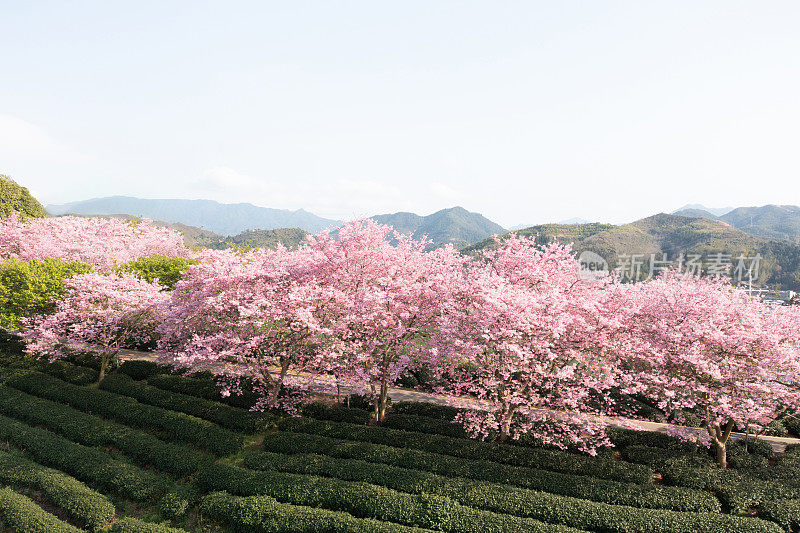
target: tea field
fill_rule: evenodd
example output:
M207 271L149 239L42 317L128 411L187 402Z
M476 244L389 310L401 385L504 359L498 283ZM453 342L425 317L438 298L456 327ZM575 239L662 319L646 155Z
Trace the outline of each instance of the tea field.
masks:
M769 445L757 439L731 444L729 470L719 470L705 450L658 433L613 430L614 446L593 457L524 442L503 446L466 438L461 427L451 423L455 409L427 404L397 402L382 426L369 426L369 411L321 401L306 406L300 418L247 411L251 398L244 396L222 398L210 374L172 375L169 368L142 361L125 362L97 386L97 370L65 361L44 363L5 353L0 370L0 524L3 531L40 532L108 531L113 532L282 532L331 531L561 532L576 531L627 532L797 532L800 524L800 447L775 457Z

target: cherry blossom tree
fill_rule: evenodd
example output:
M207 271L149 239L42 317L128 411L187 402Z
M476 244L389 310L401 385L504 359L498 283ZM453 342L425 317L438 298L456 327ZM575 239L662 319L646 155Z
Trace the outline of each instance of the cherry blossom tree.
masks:
M721 280L702 278L670 272L646 283L620 286L619 298L630 311L626 331L633 347L628 356L631 388L651 399L666 413L676 413L672 421L682 423L681 413L687 411L699 416L708 438L703 440L714 447L718 466L727 467L727 443L734 427L760 430L778 417L781 407L797 407L800 403L800 391L796 385L800 376L800 315L795 307L772 307Z
M241 392L240 385L242 377L252 379L263 398L255 408L268 409L275 406L291 369L304 370L317 352L318 329L314 315L310 286L315 267L314 254L303 248L293 252L280 247L276 250L206 252L200 256L200 264L192 266L176 286L166 306L168 310L161 331L159 350L166 361L196 370L208 369L223 374L224 394ZM303 384L294 379L293 385Z
M144 281L130 275L88 273L75 276L65 281L66 295L58 304L54 312L44 315L37 315L25 321L23 335L27 351L37 357L53 360L63 357L72 349L79 348L94 351L100 360L99 380L103 379L110 363L118 356L120 349L152 342L159 322L159 304L167 298L160 285Z
M529 433L545 442L563 447L571 445L590 453L606 442L604 421L588 415L598 412L592 400L615 384L616 350L612 335L620 325L609 307L609 292L602 282L586 282L579 279L579 267L569 248L556 244L538 248L533 239L512 235L469 265L452 304L441 317L438 346L445 352L454 391L471 394L483 401L486 410L468 412L460 418L474 435L486 437L494 433L500 442Z
M369 391L374 398L374 422L381 423L386 415L388 389L417 358L427 355L436 318L448 293L455 268L462 260L450 246L426 253L426 241L416 241L372 220L352 222L339 229L337 235L324 232L308 241L305 248L318 254L315 294L313 298L317 301L315 314L325 335L321 348L322 359L329 372L341 377L342 381Z
M172 230L155 226L148 220L137 223L111 218L64 216L22 220L15 213L8 217L0 219L0 259L31 259L58 258L67 262L78 261L84 262L101 271L109 271L115 266L133 260L158 254L169 257L185 257L189 254L180 235Z

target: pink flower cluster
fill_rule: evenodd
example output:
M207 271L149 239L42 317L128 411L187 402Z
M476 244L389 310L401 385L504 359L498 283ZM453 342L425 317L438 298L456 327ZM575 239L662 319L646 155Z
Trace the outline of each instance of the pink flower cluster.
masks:
M167 228L154 226L148 219L138 223L129 222L113 218L83 217L70 216L39 218L24 221L14 214L0 220L0 259L42 259L47 257L58 258L67 261L82 261L101 271L106 271L125 262L158 254L170 257L186 256L188 252L179 234Z

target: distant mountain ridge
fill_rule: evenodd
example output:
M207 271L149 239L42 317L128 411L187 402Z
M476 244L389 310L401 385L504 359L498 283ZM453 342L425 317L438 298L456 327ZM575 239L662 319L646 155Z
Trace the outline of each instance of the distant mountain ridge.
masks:
M689 208L683 208L674 213L679 215L701 217L721 221L752 235L771 239L784 240L800 244L800 207L791 205L771 205L747 207L741 207L730 210L721 215L715 215L712 211Z
M738 257L743 256L748 267L754 257L759 256L757 285L768 285L773 288L800 290L800 244L756 236L739 229L725 221L663 213L622 225L599 224L569 225L548 224L530 227L514 233L533 236L540 245L555 241L567 244L571 243L576 254L586 251L595 252L607 260L611 269L620 267L626 256L629 260L635 254L639 257L641 271L648 275L654 253L656 261L664 259L674 263L679 257L699 256L705 268L723 253L724 261L731 263L731 274L738 264ZM475 254L497 245L490 238L463 249L465 253Z
M417 239L427 236L432 242L433 247L451 244L457 248L461 248L492 235L506 233L506 229L478 213L470 212L459 206L441 210L430 215L422 216L407 212L379 215L369 217L377 222L393 226L399 233L410 234Z
M320 217L301 209L295 211L260 207L248 203L224 204L210 200L156 199L145 199L122 196L114 196L56 205L52 204L47 206L48 212L54 215L70 214L89 215L103 215L124 214L172 223L179 223L200 228L222 235L234 235L249 230L260 229L267 230L283 228L298 228L313 233L340 225L340 221Z

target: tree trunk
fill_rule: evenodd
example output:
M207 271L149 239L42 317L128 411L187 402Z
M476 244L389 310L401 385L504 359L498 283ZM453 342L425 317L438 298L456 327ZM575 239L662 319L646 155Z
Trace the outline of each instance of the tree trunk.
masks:
M727 468L727 444L734 425L734 420L729 420L724 426L716 425L717 426L708 425L707 429L712 439L712 443L714 447L716 456L716 461L719 467L725 469Z
M727 454L726 443L722 443L718 441L715 442L716 452L716 461L720 468L725 469L727 468Z
M504 443L508 441L510 437L510 427L513 419L514 409L512 406L507 406L502 409L501 421L500 426L500 431L496 440L496 441L500 443Z
M99 384L105 377L110 358L110 354L105 350L101 355L100 362L100 366L99 375L97 383Z
M379 387L379 391L375 399L373 417L374 423L381 424L385 419L388 400L388 384L385 379L381 379ZM373 393L375 392L374 384L372 387Z

